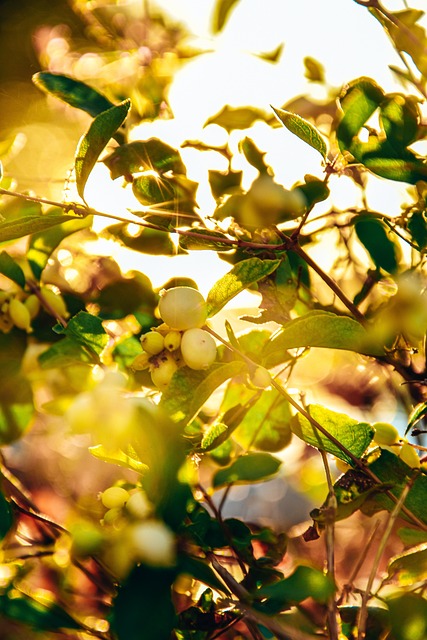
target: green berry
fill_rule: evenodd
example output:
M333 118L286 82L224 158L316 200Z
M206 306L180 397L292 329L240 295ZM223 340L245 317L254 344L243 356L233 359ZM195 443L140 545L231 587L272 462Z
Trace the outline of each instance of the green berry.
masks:
M397 443L399 439L399 434L396 428L392 424L384 422L378 422L373 424L373 428L375 429L374 441L378 444L383 445L391 445Z
M150 331L141 337L141 344L145 352L151 355L156 355L163 351L164 347L164 337L159 333L155 331Z
M184 332L181 341L181 355L186 365L192 369L197 370L207 369L216 359L216 344L212 336L205 330L198 328L193 328Z
M168 351L174 351L179 348L181 341L181 333L178 331L171 331L166 334L166 335L164 339L164 343L165 347Z
M29 312L31 319L33 319L38 315L40 308L40 301L38 298L35 294L31 294L31 295L27 297L24 303Z
M121 487L111 486L104 491L101 495L101 500L103 505L108 509L119 508L123 507L129 498L129 492Z
M30 313L26 306L21 301L14 297L10 302L8 309L9 315L12 321L15 326L28 332L31 330L31 318Z
M197 327L201 327L205 324L207 317L207 305L202 295L198 290L191 287L180 286L166 290L161 296L159 303L159 311L161 319L172 329L182 331Z

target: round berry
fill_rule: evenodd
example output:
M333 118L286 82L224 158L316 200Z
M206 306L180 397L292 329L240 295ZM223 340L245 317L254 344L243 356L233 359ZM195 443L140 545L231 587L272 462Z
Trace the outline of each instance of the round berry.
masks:
M202 295L198 290L191 287L180 286L166 290L161 296L159 303L159 314L163 321L172 329L181 331L197 327L201 327L205 324L207 317L207 305Z
M179 348L181 341L181 333L178 331L171 331L166 334L166 335L164 339L164 343L165 347L168 351L174 351Z
M399 439L399 434L396 428L391 424L384 422L378 422L373 424L375 431L374 440L377 444L384 445L391 445L397 443Z
M111 486L104 491L101 495L101 500L103 505L108 509L122 508L129 498L129 492L121 487Z
M132 550L135 558L149 565L156 566L170 566L174 564L175 560L175 539L172 531L162 522L154 520L149 520L135 524L129 533Z
M13 298L10 302L8 309L9 315L12 321L15 326L28 332L32 329L30 325L31 321L30 313L25 304L16 298Z
M164 348L164 337L159 333L155 331L150 331L141 337L141 344L145 352L152 355L156 355L160 353Z
M153 383L159 390L164 391L168 386L174 374L177 370L178 366L174 358L169 352L165 352L160 358L156 360L151 371L151 378Z
M147 497L144 491L139 490L132 494L131 494L126 504L126 510L129 514L135 518L142 519L147 517L152 510L152 506Z
M182 357L186 365L192 369L197 370L207 369L215 360L216 356L216 344L212 336L205 330L198 328L193 328L184 332L181 342L181 351Z
M402 446L400 451L399 458L411 468L418 468L421 466L420 459L414 447L407 442L405 442Z

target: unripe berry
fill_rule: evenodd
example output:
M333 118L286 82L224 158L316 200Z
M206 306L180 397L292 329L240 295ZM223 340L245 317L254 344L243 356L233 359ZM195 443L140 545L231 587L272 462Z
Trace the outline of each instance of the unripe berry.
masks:
M207 318L207 305L201 293L197 290L190 287L180 286L166 290L161 296L159 303L159 313L163 321L172 329L180 331L203 326Z
M171 331L166 334L166 335L164 339L164 343L165 347L168 351L174 351L179 348L181 341L181 333L178 331Z
M25 305L29 312L31 319L35 318L39 312L40 308L40 302L38 298L35 294L32 294L26 298L24 302Z
M169 352L165 352L165 354L160 357L153 366L151 373L152 381L159 390L164 391L168 386L175 372L179 368L175 360Z
M215 360L216 356L216 345L212 336L205 330L198 328L193 328L184 332L181 342L181 351L182 357L186 365L192 369L197 370L207 369Z
M263 389L268 388L271 384L271 376L269 372L266 368L260 366L255 369L254 373L251 378L251 382L255 387Z
M145 352L151 355L155 355L160 353L164 348L164 340L163 336L159 333L155 331L150 331L141 337L141 344Z
M120 519L122 515L122 509L120 508L110 508L104 515L102 521L103 524L110 525L117 523Z
M396 428L391 424L384 422L378 422L373 424L373 428L375 429L374 441L378 444L383 445L391 445L397 443L399 439L399 434Z
M151 566L170 566L174 564L175 560L175 539L173 533L163 522L153 520L149 520L134 525L129 533L131 547L135 558Z
M53 312L55 316L57 316L65 319L69 317L69 314L64 301L60 294L56 294L53 290L46 287L41 287L41 293L44 300L51 309L47 309L49 313Z
M404 462L411 468L418 468L421 466L420 459L415 449L409 443L405 442L402 446L400 451L399 458Z
M121 487L117 487L111 486L104 491L101 495L101 500L103 505L108 509L119 508L123 507L129 498L129 494L127 490L126 490Z
M15 326L28 332L31 330L31 319L29 311L25 305L21 301L14 297L10 302L8 310L9 315L11 319Z
M131 368L135 371L140 371L145 369L149 366L150 362L149 363L150 354L144 352L140 354L134 359L134 360L131 365Z
M152 506L147 497L144 491L139 490L132 494L131 494L126 504L126 510L129 514L135 518L142 519L146 518L152 510Z

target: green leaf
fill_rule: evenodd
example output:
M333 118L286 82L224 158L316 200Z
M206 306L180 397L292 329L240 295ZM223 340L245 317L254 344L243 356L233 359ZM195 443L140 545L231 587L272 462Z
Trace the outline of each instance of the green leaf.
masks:
M8 591L4 594L0 595L0 617L8 618L35 629L39 632L44 631L57 631L61 629L70 629L81 630L81 625L75 620L63 609L59 606L53 603L47 605L37 601L13 589Z
M394 273L398 270L399 262L398 256L400 248L398 244L392 240L387 226L382 220L375 216L367 213L357 216L354 222L356 233L359 239L369 254L377 268L381 268L390 273Z
M130 225L127 223L119 223L108 227L105 233L112 236L123 245L135 251L151 255L166 255L171 256L176 255L176 247L172 241L170 235L166 232L141 226L137 233L130 233Z
M13 442L21 437L25 432L29 426L34 414L33 397L31 386L26 378L19 374L14 376L2 375L0 379L0 446Z
M38 360L42 369L59 368L78 363L89 364L99 364L99 358L91 351L71 337L65 337L65 338L53 344L45 351L39 355Z
M420 403L415 406L409 417L408 421L408 425L405 431L405 435L425 416L427 415L427 402L425 403Z
M393 558L388 565L388 578L391 580L397 580L400 586L411 586L415 583L427 580L427 544L425 543Z
M317 128L313 125L303 118L291 112L281 109L272 107L275 114L281 123L291 132L320 153L323 158L326 159L327 153L327 145Z
M217 33L222 30L233 8L240 0L217 0L215 5L213 17L212 26L213 33Z
M398 595L390 596L386 601L389 610L391 626L391 632L393 640L424 640L427 636L427 601L422 595L415 593L399 593Z
M427 532L417 529L413 529L409 527L401 527L396 531L399 537L405 546L412 546L417 545L423 543L427 543Z
M176 624L176 615L171 599L171 586L176 576L176 571L172 569L154 568L142 565L135 568L119 589L118 594L114 601L112 614L111 625L113 631L118 640L141 640L142 635L151 640L166 640L171 637L172 631Z
M383 347L369 343L369 335L365 328L355 320L346 316L340 316L333 313L320 310L315 310L288 322L278 331L266 345L263 351L263 364L269 368L282 362L287 355L286 350L301 347L317 347L333 349L342 349L370 355L384 355Z
M0 540L3 540L8 533L12 526L14 521L13 514L9 501L5 497L0 491Z
M215 283L207 295L208 317L211 317L219 311L232 299L239 293L268 275L277 269L282 260L264 260L257 258L250 258L237 263L232 270Z
M325 408L319 405L309 405L308 412L324 429L350 451L355 457L360 458L366 450L373 438L375 432L372 426L366 423L361 423L345 414L336 412ZM298 413L291 422L291 428L293 433L310 445L334 455L349 464L353 464L351 459L325 435L315 428L308 419Z
M74 233L90 226L92 221L92 217L88 216L84 218L74 218L68 222L64 222L48 229L32 234L27 253L27 260L36 279L39 280L47 264L50 257L54 251L59 245L63 239ZM58 209L54 209L45 216L58 216Z
M228 434L229 429L226 424L220 423L213 423L208 429L205 433L203 437L201 442L200 447L203 451L209 451L215 448L221 444L225 439L224 435Z
M22 288L24 288L26 283L25 275L22 269L19 265L5 250L0 253L0 273L4 275L11 280L17 284Z
M86 312L81 311L72 317L65 328L60 332L75 340L80 344L94 353L99 356L108 344L109 338L102 325L101 319Z
M120 450L118 450L113 452L102 445L96 445L89 447L90 453L96 458L108 463L129 469L143 475L148 470L148 466L138 460L134 451L131 456Z
M204 124L205 127L210 124L215 124L224 128L229 133L234 130L239 129L246 129L252 126L253 123L258 120L267 121L267 116L265 112L255 108L249 107L238 107L236 108L225 105L218 113L208 119Z
M19 218L2 221L0 223L0 242L14 240L30 234L41 232L66 222L71 221L76 221L76 216L63 214L61 215L37 215L33 214L24 216Z
M399 498L408 481L409 477L413 474L413 470L394 454L384 449L380 449L380 455L369 467L379 479L383 483L391 486L390 492L397 498ZM427 524L427 516L425 508L425 497L427 494L427 476L420 474L416 478L409 492L405 501L405 505L418 519ZM374 497L372 502L367 503L362 510L370 514L382 509L392 511L395 505L393 501L385 495L381 494ZM406 520L409 520L409 516L402 512L399 516Z
M305 68L305 76L310 82L314 82L325 83L325 73L323 65L318 61L310 56L306 56L303 61Z
M335 586L332 580L321 571L308 566L297 566L294 572L288 577L273 584L264 586L256 592L257 594L268 598L267 605L269 612L278 612L292 605L296 604L310 597L318 602L325 603L335 592Z
M81 139L76 150L75 163L75 168L77 191L84 201L84 189L89 176L100 154L108 142L123 123L128 113L132 103L127 99L118 105L112 107L96 116L89 129Z
M214 364L206 371L198 371L192 370L187 367L180 368L174 375L167 389L162 395L160 406L170 415L172 419L178 422L190 422L197 414L200 409L214 391L228 379L237 375L245 369L244 363L235 361L225 364Z
M427 246L427 217L425 211L414 211L410 216L407 223L407 227L413 239L420 249L421 250L425 250Z
M239 457L229 466L220 470L214 475L213 482L213 487L216 488L230 483L241 484L263 481L269 478L277 472L281 464L281 461L267 453L249 453Z
M341 152L348 151L353 154L353 144L363 126L379 106L384 97L384 92L374 81L368 78L362 77L350 83L349 84L340 98L340 102L343 115L338 126L336 134Z
M191 229L191 235L181 235L179 241L179 245L182 249L189 250L203 250L224 251L228 251L232 248L231 244L223 242L228 237L222 233L214 231L194 228L195 229Z
M208 564L200 559L185 555L181 555L178 560L178 571L181 573L190 575L196 580L203 583L217 591L225 594L229 594L228 590L218 578Z
M134 141L127 144L120 145L109 155L102 161L109 169L113 180L120 176L128 177L135 173L154 170L160 175L169 171L180 174L186 175L186 168L178 151L157 138L151 138L145 141Z
M225 194L233 191L241 186L243 171L234 171L230 169L224 172L216 170L209 170L208 172L210 188L215 199L217 200Z
M73 107L83 110L95 118L98 114L107 110L114 106L108 99L96 90L84 83L62 74L47 72L40 72L33 75L32 80L37 87L51 94L67 103Z
M247 411L234 434L234 439L244 448L252 447L263 451L274 452L280 451L290 443L292 435L290 424L291 414L288 402L274 389L264 391L258 401Z
M406 158L391 158L378 156L362 157L361 161L367 169L378 175L387 179L415 184L420 181L427 181L427 166L422 160L418 159L412 154ZM381 148L377 151L381 152Z

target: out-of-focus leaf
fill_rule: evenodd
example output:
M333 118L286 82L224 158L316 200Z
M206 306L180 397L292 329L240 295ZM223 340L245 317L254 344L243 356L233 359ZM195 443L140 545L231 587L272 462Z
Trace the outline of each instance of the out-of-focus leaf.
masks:
M215 283L209 292L207 297L208 311L208 317L211 317L219 311L232 299L239 293L268 275L277 269L281 261L279 259L275 260L262 260L258 258L250 258L236 264L232 270Z
M298 137L307 144L319 152L324 159L326 159L327 153L327 145L317 128L306 120L298 115L282 109L272 107L275 114L281 123L292 133Z
M274 63L278 62L279 59L282 53L284 47L284 43L280 43L276 48L271 51L264 52L255 54L257 57L268 62Z
M233 8L240 0L216 0L216 4L214 10L212 22L212 27L213 33L217 33L222 30Z
M111 628L119 640L141 640L141 633L151 640L165 640L170 637L173 629L176 624L176 615L171 599L171 585L176 576L176 569L152 568L145 565L140 565L134 569L119 590L113 604Z
M385 638L390 629L387 609L378 607L368 606L367 610L366 633L365 640L377 640L382 636ZM346 638L354 638L357 633L357 624L360 608L357 606L345 606L338 609L343 622L342 629Z
M337 129L337 137L341 152L348 151L353 154L353 144L363 126L379 106L384 97L384 92L374 81L369 78L363 77L349 83L340 99L341 107L343 114Z
M76 216L68 215L64 214L60 215L35 215L33 214L14 219L6 220L0 222L0 242L8 241L20 238L30 234L42 232L56 226L69 221L76 221Z
M330 193L329 187L325 183L324 181L310 175L306 175L304 183L297 186L294 190L299 190L303 195L305 199L307 208L312 206L317 203L325 200L329 197Z
M135 141L121 145L114 150L110 155L103 159L104 164L109 168L113 180L120 176L128 177L135 173L146 171L155 171L160 175L169 171L180 174L186 175L186 168L178 151L157 138L151 138L145 141Z
M84 218L76 218L37 233L32 234L27 253L27 260L36 279L39 280L43 271L47 264L49 259L53 252L59 245L63 239L74 233L90 226L92 221L92 217L88 216ZM53 209L46 216L58 216L60 214L58 209Z
M155 214L157 208L163 213L166 211L178 211L182 213L192 212L196 206L195 196L197 188L197 184L184 176L179 174L175 174L169 177L163 176L156 176L148 173L139 176L134 179L132 183L132 191L140 203L147 207L150 207L150 211ZM159 226L165 226L165 230L169 228L169 222L163 218L162 217L158 220L154 217L147 217L148 211L145 211L142 215L150 222ZM175 226L188 223L188 217L181 220L179 216L175 215L170 219ZM139 212L133 211L134 215L138 215Z
M392 558L388 566L388 576L390 580L397 580L400 586L410 586L417 582L424 581L427 579L427 544L423 544L393 558Z
M336 588L332 580L321 571L308 566L298 566L290 576L273 584L264 586L257 592L262 596L267 598L265 605L270 613L278 612L310 597L319 602L324 603L334 594Z
M409 527L401 527L396 531L399 537L405 546L412 546L424 543L427 543L427 532L417 529L413 529Z
M13 376L2 375L0 379L0 446L10 443L20 438L28 428L34 413L33 398L32 390L28 380L18 373L17 375Z
M333 313L320 310L315 310L288 322L278 331L266 345L263 352L263 362L269 368L283 362L287 349L302 347L320 347L332 349L343 349L371 355L380 355L384 354L382 346L369 343L369 334L357 321L346 316L339 316Z
M265 153L260 151L255 144L249 137L245 137L239 144L239 148L243 153L247 161L258 170L261 174L265 174L269 172L270 166L266 164L264 159Z
M321 64L315 59L307 55L303 60L305 68L305 76L309 81L323 83L325 80L325 74L323 65Z
M159 231L154 229L141 227L137 234L129 233L129 223L120 223L107 228L106 232L111 235L125 246L136 251L152 255L176 255L176 248L171 239L170 235L163 231Z
M391 94L386 97L381 104L380 115L380 120L386 135L388 143L398 151L407 147L417 139L418 125L420 119L420 115L417 103L409 96L404 97L399 94Z
M51 94L67 103L73 107L83 110L93 117L95 117L102 112L107 110L115 106L108 99L96 90L82 82L65 75L48 72L40 72L33 75L32 79L37 87Z
M398 257L400 248L390 235L388 228L382 220L373 215L367 213L360 215L355 219L354 224L357 236L368 252L374 263L377 268L381 268L390 273L395 273L399 265Z
M96 354L72 338L66 337L52 345L45 351L39 355L38 359L40 366L44 369L65 367L69 365L78 363L89 364L99 364L99 359Z
M408 220L407 227L413 239L421 250L424 250L427 246L427 219L425 211L418 211L413 213Z
M102 445L97 445L89 447L90 453L96 458L108 463L127 468L142 475L148 470L148 466L138 460L136 455L134 452L134 457L125 453L124 451L118 450L113 452L109 449L107 449Z
M92 299L99 307L99 317L103 319L117 319L122 318L132 313L145 316L145 321L149 322L150 327L158 323L153 313L158 302L158 296L154 293L150 279L145 274L135 271L133 271L103 287L98 294Z
M427 403L419 403L413 410L410 415L408 421L408 425L405 431L405 435L425 416L427 415Z
M389 611L391 626L391 631L393 640L424 640L427 636L427 601L421 594L415 593L400 593L398 595L390 596L386 601Z
M361 457L371 442L375 432L372 426L367 423L361 423L345 414L333 411L319 405L309 405L308 410L313 419L317 422L331 435L343 445L357 458ZM310 445L334 455L347 463L352 464L351 459L335 444L325 435L315 428L305 416L297 414L291 422L291 428L293 433Z
M4 275L11 280L17 284L22 288L24 288L26 282L25 275L22 269L19 265L5 250L0 253L0 273Z
M192 370L187 367L180 368L174 375L165 392L163 392L160 405L175 421L180 422L184 421L189 422L193 419L203 405L214 391L226 380L235 376L242 372L245 368L245 363L236 361L225 364L214 364L206 371L198 371Z
M68 326L60 331L92 351L99 356L108 344L109 338L102 325L102 321L97 317L81 310L78 314L71 318L67 325Z
M362 162L369 170L378 175L387 179L415 184L422 180L427 180L427 166L422 160L418 159L414 156L407 158L390 158L379 156L363 157Z
M84 192L86 183L91 172L100 154L109 141L123 123L128 113L132 103L127 99L118 105L112 107L96 116L89 129L81 139L76 150L75 163L75 168L77 191L84 201Z
M249 107L236 107L236 108L225 105L218 113L208 119L203 125L215 124L224 128L229 134L232 130L241 129L248 129L257 120L267 121L268 117L265 112L255 108Z
M0 541L4 538L12 527L14 519L13 518L13 513L9 502L0 491Z
M232 248L231 244L222 241L228 238L222 233L214 231L194 228L195 229L191 229L191 235L180 235L179 245L182 249L189 250L203 250L224 251L228 251Z
M80 624L58 605L54 603L47 605L33 599L22 593L18 594L15 590L10 590L0 596L0 615L28 626L38 631L58 631L61 629L68 629L81 630L82 628Z
M281 461L267 453L249 453L239 457L229 466L220 470L214 475L213 482L213 487L216 488L230 483L241 484L263 481L276 473L281 465Z
M243 172L230 170L224 172L216 170L209 170L208 174L209 176L209 182L213 196L217 200L226 193L230 192L240 186L242 180Z

